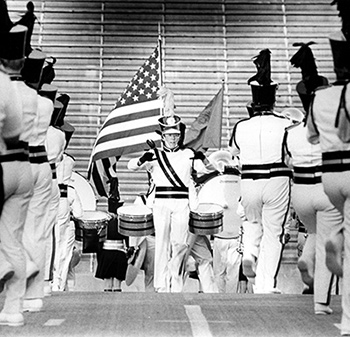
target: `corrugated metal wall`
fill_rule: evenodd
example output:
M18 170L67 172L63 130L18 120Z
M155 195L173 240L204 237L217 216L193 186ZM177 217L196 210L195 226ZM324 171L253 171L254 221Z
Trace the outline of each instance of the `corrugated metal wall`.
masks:
M38 47L48 54L57 58L55 83L61 93L68 93L71 98L66 119L77 128L69 147L69 152L77 159L76 170L85 176L92 147L101 125L134 74L156 46L159 30L163 39L163 83L175 93L176 111L188 125L204 108L220 88L221 80L225 81L225 91L222 142L222 148L226 147L233 126L239 118L247 116L245 105L251 98L250 88L247 84L247 79L257 72L251 58L264 48L272 50L272 79L279 83L276 111L291 105L302 108L294 86L301 78L300 70L291 68L289 60L298 49L291 46L295 42L318 42L312 48L317 61L320 74L328 77L331 82L334 78L331 53L327 37L329 33L340 28L340 23L335 6L330 6L330 0L295 1L291 0L191 0L187 1L173 0L148 0L117 1L91 0L87 1L47 0L34 2L39 23L36 23L32 41L33 47ZM131 200L147 187L145 173L131 173L126 170L127 157L121 159L118 165L121 195L124 200ZM6 0L12 18L15 22L25 10L27 1Z

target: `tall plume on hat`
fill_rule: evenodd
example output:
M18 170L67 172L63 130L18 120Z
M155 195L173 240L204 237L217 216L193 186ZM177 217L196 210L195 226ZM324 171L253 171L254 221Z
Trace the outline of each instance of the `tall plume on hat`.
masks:
M163 110L164 116L172 116L174 115L174 111L176 107L174 101L174 95L172 91L164 86L161 86L157 94L160 99L162 100L163 104Z
M338 15L341 19L342 21L342 32L347 41L350 43L350 4L348 0L333 0L331 4L332 5L337 5L337 10L339 11Z
M271 56L271 51L268 49L264 49L260 51L259 55L255 56L253 59L257 69L257 73L249 79L248 80L248 84L249 84L254 81L256 81L261 85L270 85L272 81L271 78L271 68L270 64Z
M311 100L311 95L316 88L328 84L328 82L326 78L322 76L318 75L317 67L313 53L310 46L316 43L312 41L307 43L299 42L293 43L293 46L300 47L298 51L294 54L290 60L292 66L296 67L301 69L302 75L302 80L297 85L296 89L303 104L304 110L307 111Z
M35 22L37 19L36 15L34 14L35 8L34 4L32 1L28 1L26 6L27 10L20 20L15 23L15 25L22 25L27 27L28 31L26 39L26 45L25 56L29 55L33 49L31 46L31 40Z

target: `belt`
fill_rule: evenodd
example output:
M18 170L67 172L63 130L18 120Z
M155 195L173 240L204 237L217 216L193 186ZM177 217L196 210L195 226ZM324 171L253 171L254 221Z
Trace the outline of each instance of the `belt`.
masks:
M315 184L320 183L322 182L321 177L322 171L322 167L320 166L304 167L299 166L295 166L293 169L293 180L295 184Z
M46 151L45 146L41 145L42 146L29 146L29 159L30 163L40 164L46 162L48 162L47 154Z
M28 143L23 141L20 141L15 144L7 145L7 149L3 152L1 153L0 158L0 162L24 161L29 161Z
M60 197L63 198L67 198L68 194L68 185L66 184L59 184L58 187L59 185L60 193Z
M155 198L162 198L181 199L188 199L189 195L188 188L176 187L156 187L155 196Z
M248 165L242 165L242 172L241 179L268 179L274 177L286 176L287 177L292 177L292 171L283 163L275 163L271 164Z
M52 179L57 179L57 177L56 164L54 163L50 163L50 167L52 172Z
M350 151L336 151L334 152L330 152L322 153L322 172L341 172L350 170Z
M108 239L104 241L103 245L103 249L106 250L116 250L125 251L124 243L123 240L110 240Z

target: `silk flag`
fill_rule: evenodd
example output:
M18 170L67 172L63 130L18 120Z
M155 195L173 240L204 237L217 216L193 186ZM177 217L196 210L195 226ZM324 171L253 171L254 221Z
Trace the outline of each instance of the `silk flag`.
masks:
M93 182L97 191L100 196L108 196L106 182L107 184L110 175L116 176L116 164L120 157L124 155L142 151L147 147L146 142L149 139L154 140L157 146L160 144L160 136L154 131L159 128L158 120L161 114L162 102L157 95L160 85L160 45L155 50L139 69L130 81L123 93L118 100L114 108L107 117L99 132L92 151L88 173L88 179L92 178Z
M185 136L185 146L193 148L196 151L205 151L211 148L221 148L222 126L223 100L223 85L222 87L208 104L191 125L187 128Z

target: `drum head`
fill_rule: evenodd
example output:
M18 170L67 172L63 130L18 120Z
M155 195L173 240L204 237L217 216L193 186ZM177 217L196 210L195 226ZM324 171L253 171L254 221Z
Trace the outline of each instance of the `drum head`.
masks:
M194 211L195 213L200 214L204 214L204 215L209 213L218 214L223 212L223 207L220 206L220 205L212 203L200 203L196 209Z
M238 235L240 227L242 222L237 213L238 201L240 197L240 176L233 174L222 174L209 179L201 187L198 193L199 204L205 204L209 203L214 204L218 204L223 207L224 211L223 222L223 231L231 234L232 235Z
M70 183L76 190L77 194L78 194L82 204L83 210L96 210L96 199L95 194L91 185L82 175L74 171L73 170Z
M108 213L100 211L98 211L84 210L84 212L82 220L93 221L104 221L110 219L111 217Z
M152 214L152 213L151 209L144 205L134 204L130 205L128 205L120 207L117 210L117 214L120 215L127 215L134 216L143 215L147 215Z

